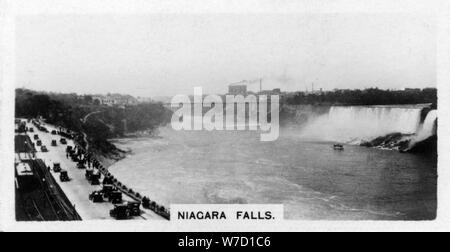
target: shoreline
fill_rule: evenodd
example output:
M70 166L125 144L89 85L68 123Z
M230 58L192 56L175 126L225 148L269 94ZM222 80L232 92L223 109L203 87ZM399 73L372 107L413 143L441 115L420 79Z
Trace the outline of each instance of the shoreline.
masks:
M150 197L133 190L132 187L128 187L112 174L112 173L109 169L111 166L123 160L132 153L132 150L128 150L126 151L119 148L113 142L122 139L128 139L126 138L117 138L115 139L108 139L107 141L109 145L113 147L106 155L94 147L90 147L88 153L92 153L93 162L98 164L98 168L101 173L106 177L110 178L118 189L131 198L137 201L141 202L143 207L152 211L156 214L165 219L170 221L170 208L160 205L156 202L152 201ZM79 142L77 146L80 146ZM84 149L85 153L87 151Z
M104 167L108 169L113 165L118 162L125 159L125 157L126 159L128 154L131 154L131 150L127 151L121 149L117 147L114 143L109 140L108 141L110 144L115 146L115 149L110 152L106 154L101 153L100 151L94 148L93 147L91 151L93 154L94 158L96 158L99 162L103 164Z
M94 156L101 162L102 162L106 169L134 154L133 149L130 148L125 150L125 149L118 147L117 142L123 141L138 140L147 140L160 138L160 137L153 135L144 135L140 136L138 135L134 135L132 136L128 136L117 138L108 139L107 141L113 146L115 151L116 149L116 153L112 154L110 154L112 153L106 154L110 156L106 156L103 154L99 153L99 151L95 149Z

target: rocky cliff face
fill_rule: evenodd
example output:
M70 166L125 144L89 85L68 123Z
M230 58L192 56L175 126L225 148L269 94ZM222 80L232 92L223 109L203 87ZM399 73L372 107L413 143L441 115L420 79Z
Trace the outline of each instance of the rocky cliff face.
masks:
M434 135L420 142L419 142L408 150L407 152L414 153L423 153L437 155L438 149L438 139L437 135Z
M402 152L417 153L422 153L437 154L437 111L435 110L424 109L422 112L423 118L424 118L415 134L407 134L409 135L399 133L389 134L388 135L379 137L370 141L363 142L361 145L363 146L398 150ZM426 114L423 112L426 111Z
M373 140L361 143L361 146L369 147L374 148L387 149L403 151L407 151L408 150L410 145L411 139L414 135L406 135L399 133L395 133L384 136L380 136Z

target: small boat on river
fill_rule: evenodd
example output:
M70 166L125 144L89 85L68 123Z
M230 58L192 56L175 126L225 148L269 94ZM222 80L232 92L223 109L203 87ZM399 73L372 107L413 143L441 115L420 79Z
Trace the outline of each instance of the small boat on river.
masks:
M335 149L333 150L343 151L344 150L344 146L341 144L334 144L333 148Z

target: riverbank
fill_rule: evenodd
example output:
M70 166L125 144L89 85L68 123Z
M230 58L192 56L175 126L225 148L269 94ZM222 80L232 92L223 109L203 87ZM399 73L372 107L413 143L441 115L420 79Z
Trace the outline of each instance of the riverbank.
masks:
M123 137L108 139L108 147L106 152L105 148L99 149L94 146L90 150L95 158L101 163L102 163L105 168L109 168L116 163L121 161L125 159L133 154L133 150L130 148L126 148L118 147L124 142L132 140L158 139L160 137L153 133L148 133L138 132L129 134Z
M426 154L437 157L437 134L420 141L415 141L417 135L408 135L399 133L395 133L385 136L379 137L371 141L363 142L359 145L363 147L376 148L386 150L398 151L402 153Z
M141 203L143 208L152 211L154 214L148 215L151 219L155 219L155 215L170 221L170 209L155 202L150 197L146 196L139 191L131 188L129 183L124 183L110 172L109 167L121 160L125 159L127 153L131 151L124 151L112 143L111 140L103 141L102 149L96 149L96 145L88 142L86 137L77 138L79 139L75 141L79 154L85 157L85 161L92 163L94 168L97 168L102 175L107 179L111 181L114 186L125 195L135 201ZM147 220L145 212L141 212L141 217ZM109 146L109 149L105 150L105 146Z
M131 151L127 151L117 148L114 144L110 142L113 147L107 152L101 151L95 148L91 148L91 152L96 159L101 163L102 163L105 168L108 168L114 164L126 158L129 153L130 155Z

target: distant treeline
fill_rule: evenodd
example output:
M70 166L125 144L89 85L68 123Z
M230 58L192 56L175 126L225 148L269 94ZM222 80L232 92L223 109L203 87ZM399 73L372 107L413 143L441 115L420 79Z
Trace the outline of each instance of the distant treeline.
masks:
M373 88L372 89L360 90L338 90L330 92L324 92L311 94L303 93L299 93L286 97L285 101L287 104L300 105L380 105L396 105L417 104L432 103L435 107L437 104L437 89L433 88L421 89L391 90L384 90Z
M144 103L131 106L115 107L101 106L96 103L88 96L81 99L75 94L65 94L45 93L22 89L16 89L16 117L36 118L41 117L45 119L48 123L64 127L77 132L85 132L92 144L99 146L105 146L105 143L108 138L124 136L126 133L140 131L152 131L159 126L167 124L170 120L172 112L159 103ZM85 121L86 116L92 113Z

